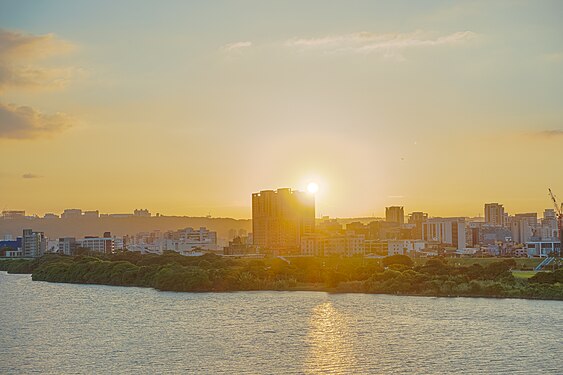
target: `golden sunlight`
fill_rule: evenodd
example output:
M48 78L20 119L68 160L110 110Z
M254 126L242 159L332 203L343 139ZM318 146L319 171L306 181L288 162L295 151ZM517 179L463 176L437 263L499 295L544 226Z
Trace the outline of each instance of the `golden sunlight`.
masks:
M307 191L312 194L313 194L317 193L319 189L319 185L318 184L314 182L310 182L307 187Z

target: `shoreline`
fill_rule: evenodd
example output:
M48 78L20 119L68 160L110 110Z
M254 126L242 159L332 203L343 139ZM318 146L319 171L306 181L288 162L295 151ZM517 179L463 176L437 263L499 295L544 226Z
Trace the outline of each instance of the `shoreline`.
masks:
M129 288L131 287L152 289L158 292L187 293L194 293L198 294L207 293L213 294L249 292L320 292L330 294L353 294L380 295L410 297L451 298L449 299L462 298L475 298L498 299L540 300L543 301L563 301L563 298L548 298L536 297L514 296L490 295L448 295L426 294L404 293L395 293L356 291L350 290L338 290L338 288L316 287L307 287L307 284L300 287L296 287L284 289L260 289L238 290L216 290L194 291L183 291L163 290L151 286L133 285L119 285L103 283L91 283L69 282L41 280L32 280L34 281L44 282L54 284L67 284L80 285L101 286L120 287ZM11 273L7 271L0 271L8 275L27 275L32 276L32 273ZM310 286L317 285L312 283Z

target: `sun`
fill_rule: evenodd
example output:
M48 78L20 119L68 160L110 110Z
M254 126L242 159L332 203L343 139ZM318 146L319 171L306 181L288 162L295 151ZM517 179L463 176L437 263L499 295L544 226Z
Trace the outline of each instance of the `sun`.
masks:
M307 191L312 194L313 194L317 193L319 189L319 185L318 184L314 182L310 182L307 187Z

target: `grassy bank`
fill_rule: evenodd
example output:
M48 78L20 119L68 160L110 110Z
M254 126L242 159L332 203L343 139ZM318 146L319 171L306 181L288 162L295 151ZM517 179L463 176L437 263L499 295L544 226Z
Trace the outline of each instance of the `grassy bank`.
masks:
M187 257L171 252L163 255L142 255L138 253L124 253L108 256L84 256L70 257L50 255L31 261L20 260L0 261L0 270L16 273L31 273L33 280L56 282L151 287L159 290L191 292L261 290L306 290L417 295L428 296L464 296L563 299L563 269L554 273L542 272L535 274L512 272L520 266L515 259L497 260L483 264L461 265L453 260L434 258L420 264L405 256L394 256L380 259L326 257L303 257L291 258L289 263L278 258L256 259L232 259L209 254L201 257Z

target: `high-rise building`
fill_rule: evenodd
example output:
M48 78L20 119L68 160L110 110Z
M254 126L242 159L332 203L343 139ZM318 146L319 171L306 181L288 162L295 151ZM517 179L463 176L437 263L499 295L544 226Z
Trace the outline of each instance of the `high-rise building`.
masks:
M415 239L422 239L422 225L428 218L428 214L423 212L413 212L409 215L408 219L408 223L414 225L414 227L411 232L412 232L412 238Z
M538 223L538 220L537 213L533 212L534 213L525 213L515 214L513 221L514 220L520 220L527 221L532 228L536 227Z
M459 250L465 249L467 246L466 241L465 218L432 218L423 223L422 232L423 240L431 242L436 242L454 247Z
M531 240L538 223L537 218L537 213L524 213L522 214L516 214L511 220L511 224L512 240L516 243L525 243Z
M494 203L488 203L484 205L485 217L485 223L495 226L506 226L505 219L505 215L504 208L502 204Z
M557 217L554 209L544 209L543 219L541 221L541 230L542 234L541 237L546 239L551 238L559 238L559 227Z
M386 207L386 221L388 222L392 222L402 224L404 224L404 208L401 206L392 206L390 207Z
M315 203L313 194L296 191L286 188L275 190L266 190L252 194L252 211L253 241L259 251L265 253L284 254L299 253L302 235L314 233L315 225Z
M31 229L24 229L22 239L22 256L27 257L38 257L42 256L45 252L47 244L47 240L45 237L43 232L35 232Z

